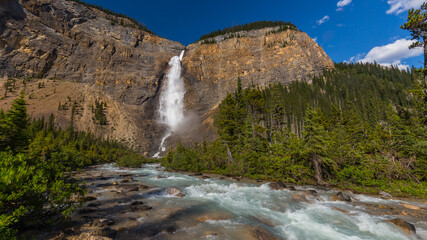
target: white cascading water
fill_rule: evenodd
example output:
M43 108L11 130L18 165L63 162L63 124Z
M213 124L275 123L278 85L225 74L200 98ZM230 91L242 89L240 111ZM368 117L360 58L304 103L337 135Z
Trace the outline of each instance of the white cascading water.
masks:
M104 165L108 169L120 172L125 171L142 175L136 180L162 190L156 193L142 193L141 197L147 205L154 205L162 213L173 213L177 231L173 234L167 235L167 239L175 240L188 239L241 239L254 227L264 228L281 239L298 240L312 239L321 240L365 240L369 239L382 240L410 240L427 239L427 223L421 209L418 216L410 214L405 216L389 215L387 208L373 210L368 206L390 206L391 208L402 209L402 204L409 204L422 209L427 209L427 204L422 201L401 200L396 198L390 199L385 199L359 194L353 194L353 202L333 201L331 196L338 192L334 190L316 189L309 186L295 186L297 191L283 190L272 190L267 183L240 182L214 177L207 179L201 179L197 176L190 176L184 173L167 172L157 164L150 164L138 169L124 170L112 165ZM388 221L397 217L402 218L415 225L416 235L404 231ZM137 220L141 222L140 229L146 226L152 227L159 226L158 221L149 222L156 214L144 216ZM303 196L309 189L317 191L320 198L306 202L298 196ZM181 198L168 194L165 190L170 187L178 188L185 196ZM165 239L165 233L159 233L154 239ZM181 209L178 216L175 209ZM202 218L207 220L201 223ZM206 233L216 233L211 235Z
M184 49L179 56L175 56L170 59L169 64L170 68L166 77L167 77L166 87L162 92L160 96L160 102L158 111L159 113L159 122L166 125L168 129L163 137L160 145L159 150L153 157L158 158L161 152L165 151L164 142L172 133L176 131L184 119L184 101L185 89L183 80L181 77L181 61L184 55Z

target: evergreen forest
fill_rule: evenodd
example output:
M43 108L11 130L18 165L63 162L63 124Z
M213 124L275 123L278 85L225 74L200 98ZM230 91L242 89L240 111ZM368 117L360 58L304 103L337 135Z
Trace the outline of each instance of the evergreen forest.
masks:
M55 126L55 118L53 114L47 119L30 119L26 107L26 102L23 95L13 101L11 108L7 112L0 111L0 233L1 239L13 239L17 233L54 222L65 217L84 201L83 195L85 191L83 183L72 176L74 172L90 165L115 162L118 166L131 167L138 167L148 159L121 144L113 140L99 138L88 132L75 131L72 122L68 128L63 130Z
M427 111L426 96L422 91L422 76L419 72L386 67L376 64L354 64L338 63L335 70L325 72L324 76L314 78L311 83L299 81L284 85L276 83L264 88L251 86L243 90L239 77L237 90L233 93L229 93L219 106L215 119L215 124L219 138L212 142L205 142L187 148L180 144L162 160L162 164L170 169L187 171L210 172L233 176L244 176L257 179L280 180L289 183L327 185L362 192L376 193L384 191L400 196L413 196L426 197L427 146L426 117Z

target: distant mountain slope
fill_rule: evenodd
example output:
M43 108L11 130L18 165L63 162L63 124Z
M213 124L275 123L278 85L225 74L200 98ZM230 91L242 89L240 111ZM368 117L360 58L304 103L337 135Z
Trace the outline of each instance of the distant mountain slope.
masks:
M86 97L77 97L81 103L83 115L74 119L75 127L96 131L100 135L125 141L144 152L151 154L157 150L164 130L156 121L157 117L158 97L164 85L169 59L186 49L183 61L183 75L186 86L185 102L188 112L203 120L202 128L198 129L195 124L195 134L181 135L183 142L192 142L216 137L210 117L227 92L235 91L237 76L241 76L244 86L251 84L264 85L277 81L283 83L296 80L310 79L312 76L321 74L323 70L333 68L333 63L323 50L307 34L291 29L266 28L215 35L209 44L203 44L199 41L185 48L182 44L156 36L123 15L115 14L72 1L66 0L7 0L0 2L0 74L3 90L8 78L18 81L34 79L29 82L32 88L16 85L15 93L6 95L7 99L15 94L19 87L35 98L48 98L37 94L47 95L54 100L38 102L31 112L36 116L48 115L50 111L57 111L58 105L77 91L84 91ZM108 107L106 113L109 124L101 127L92 121L92 113L86 109L91 106L96 98L102 99L115 109ZM37 88L38 81L46 83L47 79L57 79L56 84L47 84L42 88ZM71 119L71 112L62 112L63 118L60 125L66 125L65 119ZM76 82L72 88L67 88L61 80ZM127 117L121 120L116 120L117 114ZM173 146L175 137L169 140L168 146ZM58 93L55 88L61 88L64 92ZM8 108L4 103L1 108ZM42 104L54 105L48 107ZM29 103L36 104L37 100Z

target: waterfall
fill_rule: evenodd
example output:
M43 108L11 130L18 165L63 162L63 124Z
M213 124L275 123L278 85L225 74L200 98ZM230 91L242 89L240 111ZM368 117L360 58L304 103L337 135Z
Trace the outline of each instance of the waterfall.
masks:
M167 79L166 86L163 90L160 96L160 102L158 111L159 113L159 122L167 126L166 132L163 137L160 145L159 150L153 157L158 158L161 152L165 151L164 142L171 134L177 130L182 123L184 119L184 101L185 89L183 80L181 77L181 61L184 55L184 49L179 56L175 56L170 59L169 64L170 68L166 76Z

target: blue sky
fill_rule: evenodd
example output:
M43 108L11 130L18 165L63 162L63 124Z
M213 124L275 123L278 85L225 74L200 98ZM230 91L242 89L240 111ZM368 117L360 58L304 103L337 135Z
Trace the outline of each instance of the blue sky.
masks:
M350 61L377 62L383 64L395 64L403 68L412 65L420 67L423 61L421 48L410 50L406 48L411 44L410 33L399 28L406 20L408 8L418 8L425 0L292 0L218 0L214 1L190 0L173 1L169 0L119 0L84 0L89 3L93 3L130 16L145 24L158 35L187 45L199 39L200 36L215 30L230 26L262 20L279 20L292 22L301 30L305 32L317 42L335 62Z

